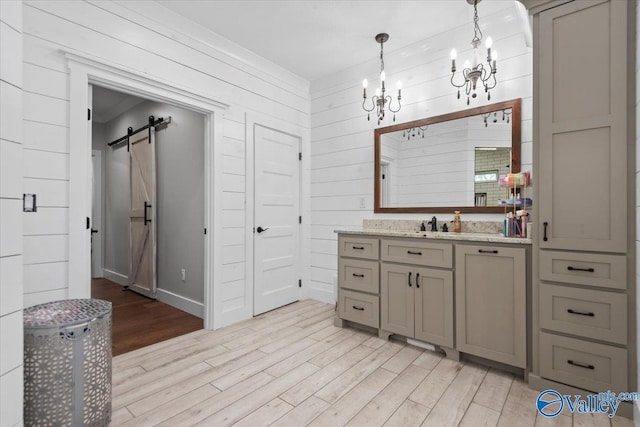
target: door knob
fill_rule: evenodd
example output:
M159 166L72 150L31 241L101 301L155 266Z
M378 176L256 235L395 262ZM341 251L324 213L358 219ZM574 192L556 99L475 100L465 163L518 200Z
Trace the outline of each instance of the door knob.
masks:
M258 226L256 230L258 232L256 233L261 233L269 229L270 228L263 228L260 226Z

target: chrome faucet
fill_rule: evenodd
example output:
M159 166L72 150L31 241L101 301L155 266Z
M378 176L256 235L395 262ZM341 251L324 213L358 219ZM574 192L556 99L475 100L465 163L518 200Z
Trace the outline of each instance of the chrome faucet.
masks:
M431 220L427 224L431 225L431 232L436 232L438 231L437 224L437 219L434 215Z

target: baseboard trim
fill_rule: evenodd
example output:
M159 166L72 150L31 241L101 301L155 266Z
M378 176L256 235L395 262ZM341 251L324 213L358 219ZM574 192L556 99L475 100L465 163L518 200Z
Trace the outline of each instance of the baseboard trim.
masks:
M104 267L103 271L104 275L104 278L116 283L117 283L123 286L128 286L128 282L129 282L128 276L124 275L108 269Z
M322 290L315 288L311 288L307 290L305 299L310 299L321 302L331 304L335 304L336 300L336 296L334 292L330 292Z
M158 288L157 291L156 296L158 300L188 313L200 318L204 318L204 306L203 304L180 295Z

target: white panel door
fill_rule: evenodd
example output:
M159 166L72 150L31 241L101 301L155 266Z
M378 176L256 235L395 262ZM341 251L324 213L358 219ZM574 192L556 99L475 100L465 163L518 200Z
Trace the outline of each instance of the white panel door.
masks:
M280 131L264 127L256 124L254 128L255 178L254 247L254 316L299 300L299 253L300 249L299 234L300 197L299 174L299 160L300 138Z
M131 193L130 220L130 255L129 288L148 297L155 299L157 283L156 270L156 194L155 149L154 132L153 128L139 132L130 137L130 171Z
M103 234L102 225L102 152L98 150L92 150L92 209L91 232L91 245L92 265L91 274L92 278L99 278L104 277L103 272L103 257L102 250L103 246L102 239Z

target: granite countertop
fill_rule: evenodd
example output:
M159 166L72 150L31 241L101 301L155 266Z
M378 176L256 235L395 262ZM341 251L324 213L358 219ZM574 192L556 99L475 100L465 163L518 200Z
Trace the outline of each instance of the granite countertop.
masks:
M418 238L425 239L448 240L478 242L503 243L527 245L532 244L532 240L528 238L505 237L500 234L482 233L470 233L464 232L460 233L452 232L409 231L394 230L364 229L355 229L351 230L334 230L335 233L357 235L380 236Z

